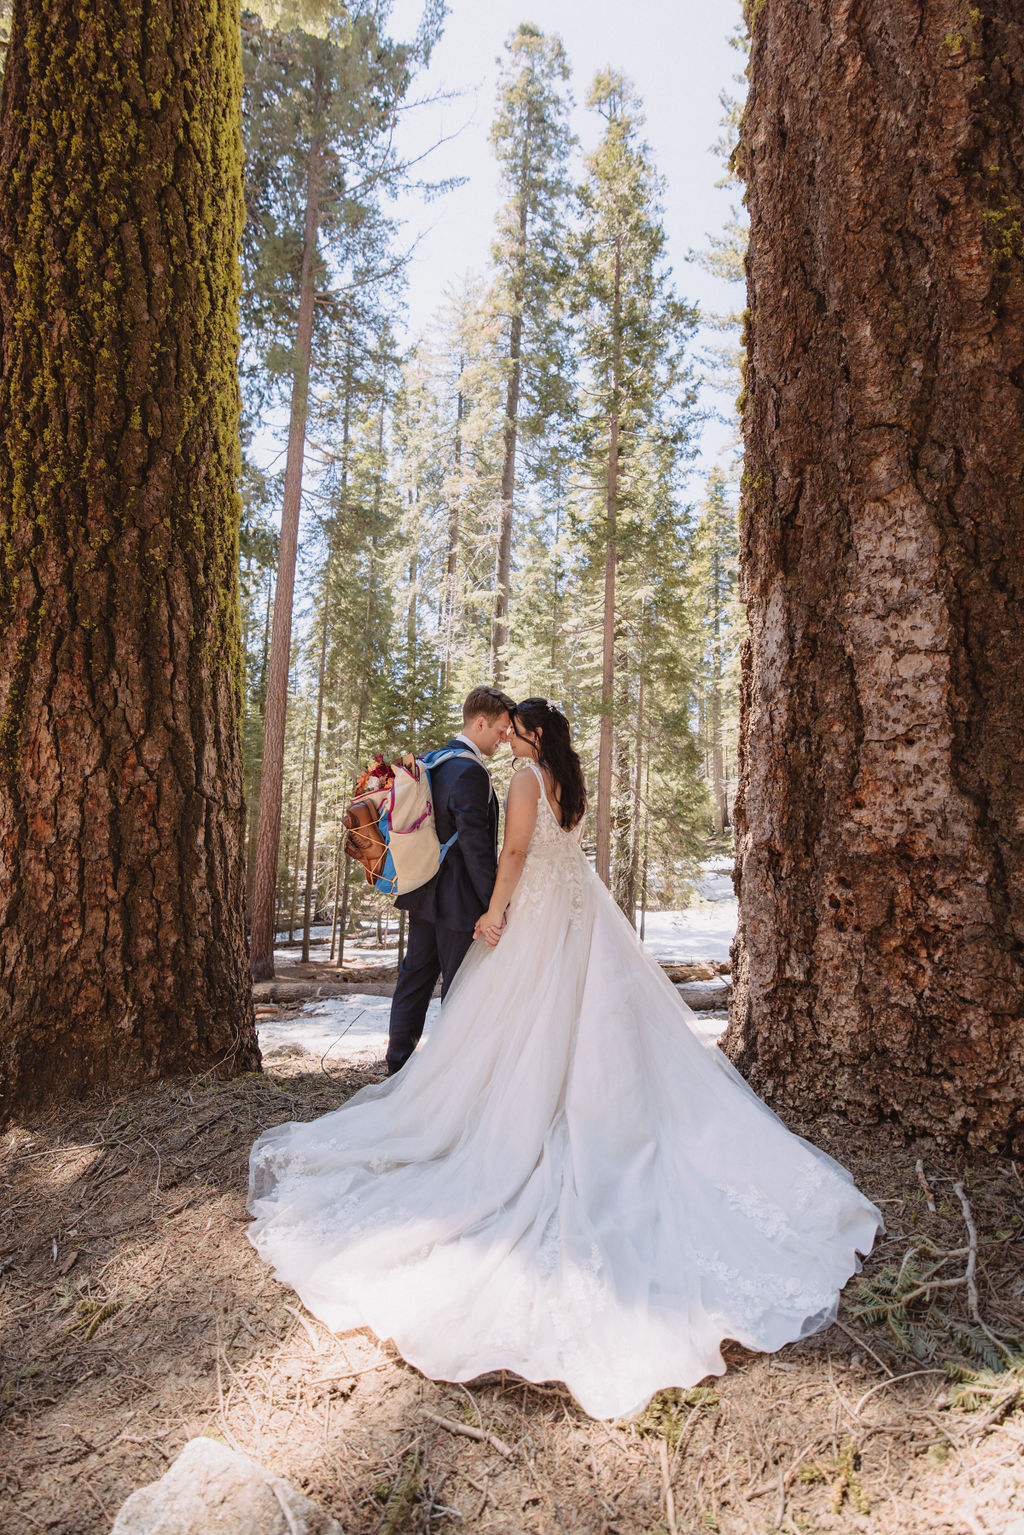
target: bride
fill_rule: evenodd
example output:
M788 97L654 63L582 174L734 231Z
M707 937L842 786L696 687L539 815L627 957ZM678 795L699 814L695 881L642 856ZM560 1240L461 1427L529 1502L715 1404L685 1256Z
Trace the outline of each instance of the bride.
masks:
M725 1337L766 1352L830 1325L843 1287L882 1226L879 1214L839 1164L782 1125L719 1051L692 1029L690 1013L589 866L578 842L586 788L564 715L541 699L529 699L512 716L512 751L524 768L512 777L494 895L429 1036L401 1072L315 1121L280 1125L259 1138L251 1155L250 1238L264 1259L330 1329L368 1326L428 1377L459 1382L503 1368L531 1381L562 1380L591 1417L615 1417L638 1412L661 1387L686 1387L725 1368L719 1346Z

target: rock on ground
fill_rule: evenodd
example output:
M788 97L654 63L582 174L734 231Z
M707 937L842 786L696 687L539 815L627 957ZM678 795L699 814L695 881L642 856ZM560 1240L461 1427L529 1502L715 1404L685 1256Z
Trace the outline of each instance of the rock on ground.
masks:
M162 1478L130 1495L115 1518L112 1535L258 1535L342 1535L341 1526L312 1501L281 1478L272 1475L252 1459L218 1441L203 1437L190 1440Z

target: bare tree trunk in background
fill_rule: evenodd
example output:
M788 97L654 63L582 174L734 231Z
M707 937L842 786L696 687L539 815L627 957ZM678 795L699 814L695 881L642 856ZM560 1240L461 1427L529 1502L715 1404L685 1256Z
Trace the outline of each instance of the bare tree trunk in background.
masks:
M416 677L418 625L417 598L418 568L418 545L414 540L409 562L409 586L410 592L407 610L407 631L406 635L407 655L407 669L410 676ZM410 689L409 702L409 713L405 721L410 743L415 739L415 699Z
M631 752L632 742L624 727L629 713L630 689L627 657L620 650L616 659L616 672L619 679L617 719L619 727L614 736L612 885L611 889L616 903L625 916L635 925L635 889L631 886L632 863L632 832L634 824L632 797L633 763Z
M552 609L551 620L550 665L553 676L556 671L558 660L558 638L560 621L561 593L560 587L561 565L560 555L556 552L552 567ZM561 528L561 484L559 476L559 482L556 488L554 543L557 552Z
M344 850L344 831L339 836L336 855L335 873L332 912L331 938L329 959L330 963L334 963L337 934L339 898L342 876L342 870L345 859Z
M323 712L330 602L330 583L332 559L329 549L325 569L321 647L319 663L315 727L311 776L311 791L304 899L302 959L303 964L309 961L310 927L313 914L311 903L314 875L315 845Z
M644 646L642 632L641 637L636 725L634 744L634 781L631 794L630 894L631 906L627 915L636 926L636 907L639 895L640 875L641 811L644 757L645 699L644 672Z
M156 0L144 12L110 0L54 0L44 8L21 0L14 10L0 122L0 836L0 1089L5 1113L109 1084L120 1088L178 1073L259 1068L245 949L245 813L240 731L242 687L237 576L239 503L238 252L243 217L238 9L222 0L182 7Z
M454 453L456 491L448 511L446 573L443 600L443 624L444 642L442 656L442 687L447 689L451 673L454 644L454 635L458 588L458 556L460 533L462 489L462 425L464 413L464 394L461 387L458 392ZM460 355L460 377L464 362Z
M711 732L711 774L714 805L714 823L716 835L721 837L729 823L727 796L724 773L723 744L721 609L720 589L721 577L721 556L716 546L713 556L714 601L712 683L710 718Z
M272 582L268 582L264 624L260 682L258 691L260 716L260 759L254 774L255 782L249 810L249 819L246 856L246 890L247 912L252 913L255 869L255 857L262 775L262 757L265 732L266 689L271 617L274 587Z
M621 259L620 240L617 236L614 265L613 332L616 355L613 363L612 404L609 421L609 444L606 487L606 546L602 654L602 679L596 824L596 873L608 887L611 877L612 774L613 762L615 650L616 632L615 592L617 565L617 533L620 365L618 352L621 323Z
M501 486L501 512L496 563L495 594L491 636L491 669L494 683L500 686L504 679L505 655L509 635L508 620L511 604L511 554L514 518L515 468L521 376L523 315L522 311L528 215L527 201L524 195L520 202L519 225L519 256L517 278L512 285L513 312L510 325L509 370L506 399Z
M339 968L343 965L350 896L350 887L351 869L347 859L342 876L343 885L342 890L341 910L339 924L338 951L338 964Z
M648 753L646 764L643 809L643 842L641 892L641 910L639 930L640 941L644 942L648 901L649 840L650 836L650 757Z
M894 0L876 7L766 0L755 11L742 156L751 216L742 575L751 628L742 695L740 787L736 810L740 913L729 1051L773 1102L810 1114L827 1107L980 1146L1023 1149L1024 671L1024 492L1021 479L1024 396L1024 33L1018 0L991 0L982 11L947 0Z
M291 866L291 895L288 930L288 942L293 942L297 913L299 870L301 853L307 753L307 722L304 717L298 807L295 834L295 856Z
M308 397L315 295L313 265L316 251L320 216L319 203L322 146L319 138L312 138L307 157L306 204L297 329L274 612L268 676L250 947L252 976L256 980L273 978L274 894L278 860L293 597L308 407Z
M289 898L289 888L288 851L290 847L292 828L292 811L294 795L292 780L289 778L284 790L283 801L283 841L285 850L284 855L280 860L278 879L275 888L275 909L274 932L275 936L285 929Z

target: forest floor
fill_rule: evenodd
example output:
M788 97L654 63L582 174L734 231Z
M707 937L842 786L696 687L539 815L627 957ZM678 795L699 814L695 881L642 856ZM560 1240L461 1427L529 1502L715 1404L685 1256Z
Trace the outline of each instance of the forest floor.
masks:
M497 1374L462 1387L426 1380L367 1332L332 1337L274 1282L245 1239L246 1162L255 1135L281 1120L322 1114L377 1075L376 1068L344 1068L329 1075L304 1054L269 1058L264 1073L226 1082L203 1078L91 1102L17 1127L2 1141L0 1506L3 1535L104 1535L127 1494L161 1475L189 1438L206 1433L239 1447L322 1503L351 1535L458 1530L499 1535L760 1535L839 1531L1024 1535L1024 1185L1014 1163L979 1160L967 1165L924 1145L902 1146L886 1128L852 1128L836 1120L794 1125L850 1167L859 1185L885 1212L889 1233L846 1291L837 1326L768 1358L727 1344L727 1375L686 1393L662 1393L638 1420L590 1421L557 1383L539 1387ZM1004 1357L984 1328L1016 1341ZM977 1294L956 1278L976 1273Z

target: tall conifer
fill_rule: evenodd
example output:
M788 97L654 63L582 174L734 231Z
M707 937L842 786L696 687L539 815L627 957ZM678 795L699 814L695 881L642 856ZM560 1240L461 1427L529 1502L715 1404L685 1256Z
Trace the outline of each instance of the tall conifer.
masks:
M379 283L397 264L390 252L391 224L382 210L385 194L396 186L403 172L391 145L396 114L416 64L428 57L441 20L435 9L415 44L397 44L385 36L389 0L366 0L331 17L321 35L252 31L250 46L250 260L250 311L288 353L289 423L281 518L281 537L269 661L251 935L251 962L254 978L273 975L274 885L278 851L292 605L308 421L310 380L324 336L345 304L345 292Z
M582 436L600 499L590 518L591 533L604 552L600 737L596 814L598 875L608 884L611 874L616 648L621 639L616 603L622 511L629 502L633 460L646 433L681 449L685 441L688 399L677 391L687 380L681 347L696 322L696 312L673 294L664 262L666 237L660 210L661 185L640 135L643 120L638 99L624 76L608 71L597 75L587 101L606 124L599 147L587 159L587 177L580 191L583 221L574 249L573 302L580 321L581 354L587 373L581 411Z
M493 249L497 277L496 298L507 322L507 364L500 495L501 499L491 640L491 670L496 681L503 678L508 639L516 481L516 457L521 415L544 417L557 375L556 353L550 342L558 323L552 301L557 282L561 244L570 190L567 161L575 140L568 126L568 63L560 41L523 22L506 44L506 55L492 137L508 199L498 219L498 237Z

